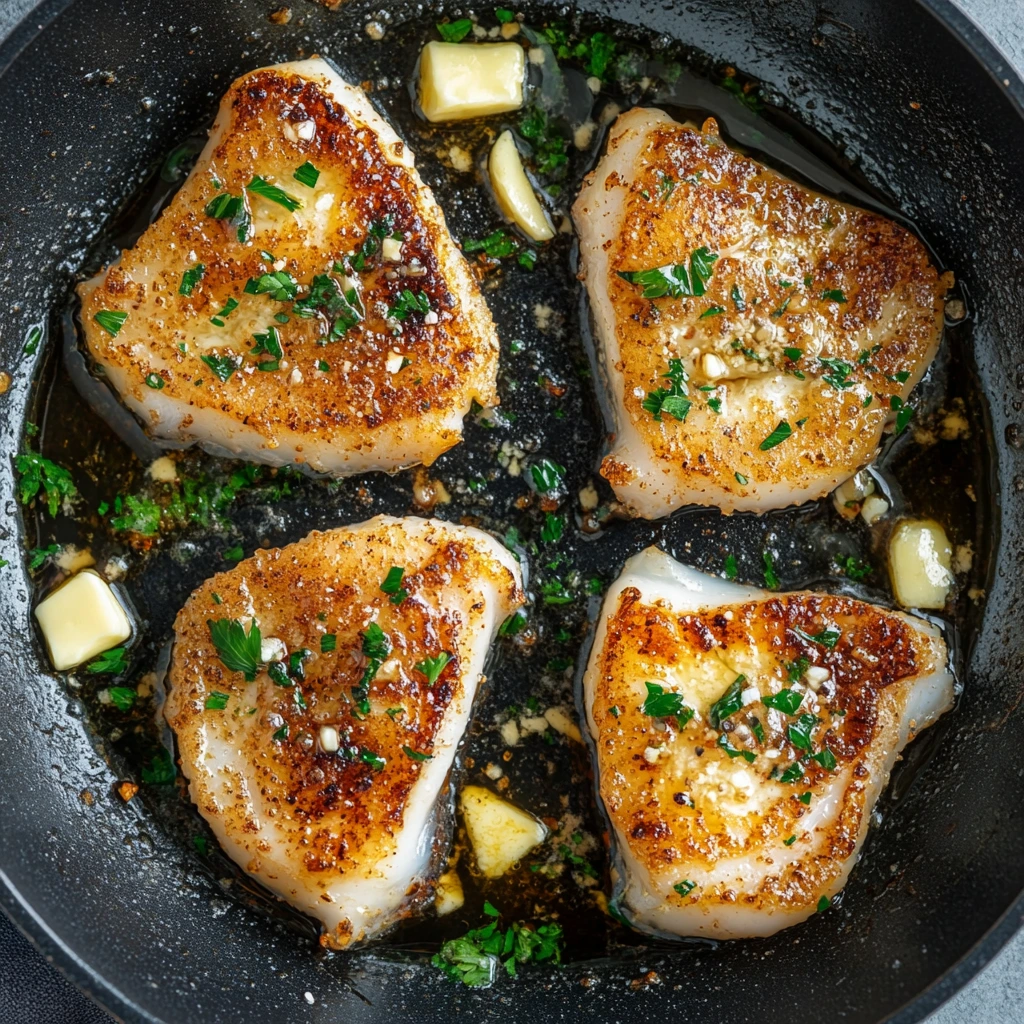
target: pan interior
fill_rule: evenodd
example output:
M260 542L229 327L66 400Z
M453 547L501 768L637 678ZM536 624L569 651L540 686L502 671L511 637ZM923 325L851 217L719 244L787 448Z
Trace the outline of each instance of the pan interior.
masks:
M604 589L626 558L652 543L704 571L723 573L727 555L735 559L740 580L763 584L766 552L784 590L817 586L891 603L882 535L845 521L828 502L758 517L690 508L657 524L620 519L596 468L607 441L570 234L541 253L534 272L509 263L487 274L484 289L502 337L501 408L495 417L468 420L465 441L428 470L451 497L432 514L481 526L507 539L530 561L533 600L527 628L499 643L460 758L458 780L492 784L496 766L512 799L552 822L558 837L506 881L486 886L468 871L466 906L449 918L411 920L381 944L351 956L318 952L310 924L267 896L219 852L195 811L176 788L144 785L129 809L118 806L113 780L139 777L168 739L149 700L125 714L109 704L109 679L38 680L39 699L72 707L83 751L61 780L76 818L103 813L106 850L141 869L165 910L176 904L171 888L190 894L188 936L169 923L163 939L179 950L202 949L203 962L181 974L210 984L239 953L213 949L206 924L227 919L231 935L342 1005L355 988L374 1004L357 1011L373 1017L395 997L382 988L400 964L425 986L429 1019L453 993L430 983L429 953L443 940L481 922L485 898L514 920L553 912L566 929L568 968L553 981L541 972L506 985L502 996L523 1001L541 979L555 998L575 999L564 986L629 983L704 992L716 970L743 980L756 960L774 956L788 979L809 970L808 946L889 942L896 959L928 977L932 960L913 934L892 923L890 910L931 907L939 893L921 877L921 842L931 852L942 781L952 771L972 713L966 706L910 750L879 810L879 821L839 910L773 940L723 945L655 942L615 922L594 894L607 888L608 865L586 749L547 729L506 751L500 725L575 702L575 667ZM240 70L317 51L331 56L350 80L370 83L375 103L411 144L457 238L482 238L502 224L483 186L450 166L453 146L480 157L498 124L432 130L413 113L407 88L420 44L434 35L435 18L388 16L353 5L342 13L308 9L282 26L248 10L245 32L233 7L216 29L202 28L195 85L136 98L140 83L118 70L88 80L99 111L138 103L148 124L145 177L129 177L95 203L51 287L23 305L24 333L4 340L16 352L38 324L46 334L32 389L26 368L11 397L26 406L26 421L9 441L29 444L75 471L82 498L75 517L26 516L25 539L36 550L55 544L89 547L100 564L124 560L123 585L143 626L124 685L147 681L159 700L159 670L174 615L194 586L242 551L288 543L310 532L380 514L425 514L416 498L423 476L373 474L336 483L290 474L252 473L197 452L186 453L178 472L219 494L239 491L222 516L169 529L157 542L113 525L95 509L129 495L163 501L166 495L145 477L146 462L89 407L82 390L102 402L94 380L84 388L70 293L71 282L102 264L139 233L171 195L195 134L207 124L219 90ZM940 356L915 396L915 426L887 445L877 469L896 511L938 518L956 545L970 544L975 556L946 619L967 706L971 703L972 663L998 550L996 441L974 353L995 343L974 266L938 211L943 199L912 198L904 167L886 175L860 133L828 105L830 88L812 76L793 85L781 56L771 63L741 34L730 48L684 18L668 37L600 12L568 19L552 9L530 8L527 25L565 24L570 43L606 31L631 67L595 99L595 121L604 105L653 101L639 80L671 66L672 82L654 100L681 118L717 117L728 139L806 183L904 218L966 285L956 294L971 315L949 324ZM566 501L547 511L509 469L542 456L566 467ZM602 146L600 129L586 149L573 148L554 203L566 206ZM116 941L146 977L168 977L125 933ZM268 1007L281 997L261 961L244 969ZM907 983L888 965L876 1004L896 1008ZM838 573L836 555L854 555L875 568L865 581L851 581ZM811 21L839 70L846 68L832 22ZM136 987L115 964L88 960L125 992ZM592 484L598 492L598 514L582 515L577 495ZM943 438L942 421L952 411L968 423L956 438ZM561 539L544 538L549 511L564 521ZM65 181L61 202L68 211L86 199ZM46 562L32 582L42 590L58 577ZM102 138L110 159L125 160L112 133ZM384 41L370 39L364 20L381 22ZM175 997L145 1003L165 1016ZM718 25L724 10L708 4L704 15ZM57 885L32 904L51 906ZM130 41L119 37L107 44L130 53ZM214 30L228 56L206 39ZM662 14L644 22L662 28Z

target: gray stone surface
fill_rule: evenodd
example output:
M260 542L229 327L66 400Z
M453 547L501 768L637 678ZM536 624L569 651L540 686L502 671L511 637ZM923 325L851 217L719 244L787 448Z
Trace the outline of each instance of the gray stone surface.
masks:
M1024 1019L1024 932L1021 932L987 968L956 996L929 1019L929 1024L962 1024L969 1021L979 1024L1020 1024ZM974 19L1020 71L1024 74L1024 0L957 0L960 6ZM38 0L0 0L0 37L35 5Z

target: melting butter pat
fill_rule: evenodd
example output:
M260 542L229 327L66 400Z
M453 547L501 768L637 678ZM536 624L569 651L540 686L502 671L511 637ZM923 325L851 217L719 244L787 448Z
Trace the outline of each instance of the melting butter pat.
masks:
M898 603L904 607L926 609L941 609L945 604L953 579L951 568L952 548L942 526L933 520L905 520L896 527L889 541L889 564L894 593Z
M478 786L466 786L461 793L461 810L479 871L487 878L500 878L532 849L544 841L548 832L545 826L531 815L500 798L486 788Z
M525 61L523 48L516 43L462 44L430 42L423 49L420 62L419 101L424 115L432 122L466 119L519 109L523 103L523 88Z
M440 876L437 882L435 893L435 911L439 917L459 910L464 905L464 893L462 883L456 870L452 869Z
M35 609L35 615L43 634L52 664L57 671L70 669L87 661L127 640L131 634L131 625L124 609L105 580L93 570L85 569L75 575L46 597Z
M548 216L541 205L525 172L512 132L506 129L499 137L492 149L489 157L488 170L495 196L504 214L535 241L546 241L553 237L554 231Z

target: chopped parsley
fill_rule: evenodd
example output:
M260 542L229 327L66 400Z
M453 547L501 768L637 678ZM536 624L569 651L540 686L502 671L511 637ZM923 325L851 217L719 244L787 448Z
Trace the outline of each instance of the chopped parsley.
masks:
M19 475L18 488L19 499L23 505L28 505L41 493L45 496L46 504L51 517L56 517L58 511L64 503L73 501L79 496L70 471L26 447L25 451L15 457L14 462L16 471Z
M399 605L408 597L408 591L401 586L405 571L403 567L392 566L389 570L379 589L389 596L390 604Z
M399 321L405 321L412 313L428 314L431 310L429 299L424 293L415 293L408 289L403 289L395 300L387 314L388 319Z
M556 577L551 580L545 582L541 587L541 592L544 604L557 606L570 604L573 599L573 595L566 587L562 580Z
M119 710L123 712L128 712L134 705L137 695L136 691L129 687L114 686L109 688L108 692L111 703Z
M335 651L337 646L337 636L333 633L329 633L321 636L320 643L320 647L321 653L330 653Z
M804 712L796 721L787 727L787 735L790 742L797 748L803 750L810 750L812 743L811 736L819 721L818 717Z
M179 287L179 294L186 296L191 296L194 289L202 278L205 272L205 264L198 263L184 272Z
M786 663L784 667L786 668L788 678L790 682L795 683L801 679L807 670L810 664L809 660L802 656L797 658L794 662Z
M710 307L701 313L698 319L703 319L717 316L725 312L725 307L715 305Z
M749 478L744 474L738 471L737 470L734 474L735 479L740 485L745 486L749 483Z
M253 177L247 187L248 191L277 204L282 206L292 213L303 206L303 201L286 192L278 186L271 183L261 176L257 175Z
M837 390L842 390L852 387L854 383L849 377L855 367L851 364L839 359L817 356L817 361L828 371L822 375L822 379Z
M642 297L651 299L665 296L676 297L698 297L705 294L707 282L712 275L714 262L718 259L718 254L712 253L705 247L700 247L691 253L688 272L685 264L668 265L641 271L618 271L619 277L642 288Z
M223 618L218 620L207 620L211 638L221 661L229 670L241 672L247 681L253 681L262 663L262 638L258 623L253 618L247 634L242 624L237 620Z
M838 289L826 289L821 292L821 299L838 303L846 303L847 299L843 291Z
M766 586L770 589L778 589L780 582L774 568L773 556L770 551L764 550L762 556L764 567L764 578Z
M468 254L482 252L488 259L496 261L516 255L518 263L525 268L532 270L536 263L537 255L535 251L527 247L518 239L503 229L499 228L483 239L463 239L462 246L464 252Z
M669 388L659 388L648 393L642 404L642 408L649 413L657 421L661 421L661 413L667 413L680 422L684 422L692 404L687 395L687 386L688 376L680 359L669 359L669 370L661 376L669 381Z
M848 578L855 581L863 580L872 574L873 570L872 566L866 562L851 555L835 555L835 563Z
M822 895L819 900L816 907L816 912L821 913L830 908L832 904L831 898L826 895Z
M31 357L35 355L43 335L42 328L35 326L30 330L22 352L23 356Z
M759 445L759 449L763 451L767 451L777 446L790 437L792 433L792 429L790 425L787 421L781 420L775 428Z
M727 733L722 733L719 737L716 745L720 748L725 751L729 758L741 757L748 763L752 763L756 760L756 756L754 752L747 750L741 750L734 747L730 742Z
M685 879L673 886L674 891L681 896L684 897L690 894L696 887L696 883L690 880Z
M313 318L321 316L329 323L328 340L335 341L364 319L364 311L355 286L344 291L331 276L324 274L314 275L308 295L294 302L292 308L294 314L303 318Z
M433 755L427 754L416 750L403 744L402 750L411 760L419 762L424 762L432 759Z
M127 653L125 647L116 647L103 652L87 665L86 670L91 674L121 674L127 670Z
M362 763L368 764L372 768L377 771L383 770L386 764L386 760L374 751L364 747L360 750L359 759Z
M450 43L460 43L472 31L473 23L469 18L462 18L452 22L437 23L436 27L443 40Z
M282 270L263 274L256 278L249 278L244 288L244 293L256 295L267 294L274 300L282 302L295 300L298 289L298 282L287 272Z
M452 655L447 652L443 651L435 657L428 657L414 665L416 671L420 672L426 677L428 685L432 686L436 683L442 672L452 659Z
M155 373L149 373L145 378L145 382L147 386L155 390L161 390L165 387L165 382L159 374Z
M309 188L315 188L319 178L320 172L311 162L307 160L293 172L293 178L303 185Z
M730 554L727 554L724 560L724 570L726 578L732 580L736 578L738 572L737 561L734 555Z
M239 303L234 297L229 297L222 308L210 318L212 323L217 327L221 327L225 326L224 320L232 314L239 307Z
M682 694L665 690L661 685L650 682L645 682L647 695L640 709L641 713L656 718L675 718L681 730L694 715L694 709L685 705Z
M545 543L557 543L563 535L564 527L564 518L549 512L545 514L545 519L541 531L541 540Z
M738 312L743 312L747 309L746 304L743 294L735 282L730 291L730 297L735 307Z
M538 492L547 493L557 489L562 485L566 471L564 467L546 458L545 458L531 465L531 477Z
M823 646L829 649L834 649L841 636L841 632L836 630L825 630L813 635L809 634L799 627L790 627L799 637L805 641Z
M537 106L532 106L520 121L520 134L531 142L536 170L541 174L551 176L561 172L566 166L568 162L566 151L568 140L561 136L553 127L546 112Z
M61 545L53 543L44 547L30 549L28 553L29 557L28 568L29 572L33 572L40 568L48 559L60 553L61 549Z
M787 687L775 694L762 696L761 701L764 705L772 709L780 711L788 715L794 715L801 705L803 700L803 694Z
M797 836L794 834L788 837L787 839L783 840L784 845L791 846L795 843Z
M233 356L204 355L200 357L202 362L206 364L220 381L225 382L231 377L240 364L239 360Z
M101 310L94 314L94 320L100 327L113 337L116 337L126 321L128 317L128 313L120 311L106 310Z
M811 760L816 762L828 771L834 771L837 766L837 760L832 752L829 748L826 747L811 756Z
M227 707L230 697L229 695L219 691L212 691L207 695L204 705L205 709L210 710L223 710Z
M364 715L369 713L370 707L368 699L369 688L379 669L390 654L392 647L390 639L377 623L371 622L361 636L361 649L367 663L360 681L351 691L356 702L358 712Z
M709 722L713 729L720 729L723 722L743 707L742 690L747 678L741 674L730 685L721 698L712 705L709 711Z
M511 636L516 634L522 630L527 624L527 618L522 612L517 611L503 622L499 628L499 636Z
M152 537L159 532L161 523L161 510L159 505L151 499L142 496L128 495L122 501L119 497L115 502L115 511L119 512L109 520L113 529Z
M492 984L499 964L511 978L516 976L518 966L529 962L561 964L563 929L559 924L544 924L534 927L518 922L503 932L498 923L500 913L487 901L482 910L492 920L481 928L472 929L462 937L446 941L439 952L432 957L431 963L452 979L470 987L482 988Z
M794 783L800 781L804 776L803 768L799 762L795 762L781 774L779 781L783 783Z
M159 751L151 760L149 764L142 769L141 776L144 783L154 785L168 785L173 783L176 777L176 768L169 752L165 749Z
M897 412L894 428L894 435L899 435L906 427L915 414L915 410L913 406L905 403L897 396L890 397L890 408Z
M222 551L222 556L225 560L232 561L240 561L244 556L244 548L240 545L235 545Z

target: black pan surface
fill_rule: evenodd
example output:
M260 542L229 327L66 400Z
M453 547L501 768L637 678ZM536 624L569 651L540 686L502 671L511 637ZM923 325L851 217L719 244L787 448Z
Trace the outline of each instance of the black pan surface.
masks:
M948 7L876 3L658 6L645 3L580 5L590 12L644 27L706 55L709 66L732 64L763 83L773 103L840 147L869 199L894 205L956 270L972 317L952 333L954 358L941 367L953 386L977 376L990 402L970 409L977 443L944 477L920 482L934 492L969 479L994 500L977 514L997 543L976 584L988 592L983 615L967 616L959 652L965 694L940 743L919 745L895 785L841 908L771 940L708 947L631 942L611 957L578 960L555 974L537 971L482 995L453 988L415 948L326 957L291 927L225 892L219 868L203 870L183 844L179 825L150 801L123 804L112 791L125 768L96 737L82 701L46 674L26 625L30 604L9 461L40 396L33 381L60 388L53 347L38 361L21 354L30 327L62 307L74 275L96 255L95 241L171 146L202 126L230 79L250 67L320 51L339 60L368 46L362 25L380 11L358 2L332 12L304 2L289 26L270 25L259 3L124 3L97 10L86 4L47 3L0 50L0 136L10 142L0 215L0 266L10 313L0 322L0 366L14 378L0 411L0 490L5 501L0 556L10 560L0 604L0 707L6 741L0 746L0 860L4 905L20 925L108 1008L127 1019L171 1021L293 1020L635 1018L671 1013L680 1020L919 1019L984 964L1021 921L1023 780L1014 755L1024 654L1015 614L1021 590L1020 433L1015 423L1024 382L1020 259L1024 89L971 26ZM702 524L684 514L663 525L631 524L589 556L594 570L609 575L621 559L654 539L677 549L704 536ZM170 558L132 597L159 637L183 579ZM546 443L579 481L590 473L598 437L549 423ZM344 491L334 507L292 511L295 530L366 517L357 495ZM784 536L778 542L784 584L801 585L824 571ZM737 519L729 528L754 561L771 523ZM551 275L551 303L571 322L575 313L570 282ZM378 508L408 501L398 480L378 485ZM404 18L422 13L397 3L386 10L399 39ZM501 292L496 316L513 317L515 295ZM572 421L586 420L587 389L580 387ZM467 477L474 469L471 434L461 464ZM711 568L722 549L694 545ZM948 30L950 23L967 38L973 53Z

